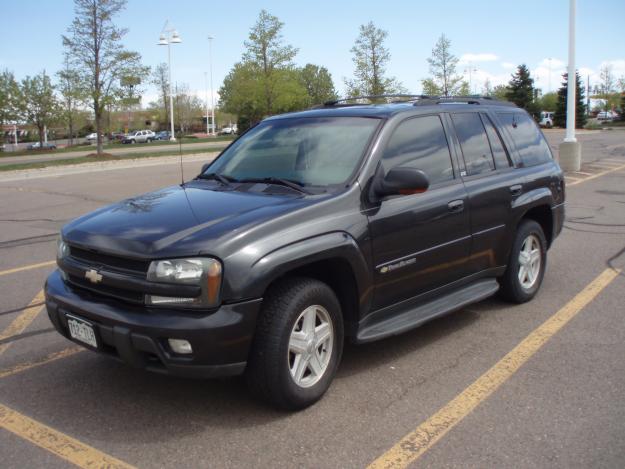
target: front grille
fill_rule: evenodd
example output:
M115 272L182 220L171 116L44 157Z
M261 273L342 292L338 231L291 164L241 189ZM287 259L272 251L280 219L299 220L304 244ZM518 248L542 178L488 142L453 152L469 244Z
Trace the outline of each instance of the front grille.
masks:
M68 277L68 282L73 286L100 295L116 298L121 300L139 304L143 304L143 293L116 288L100 284L92 284L89 280L70 274Z
M94 250L85 249L70 245L69 259L78 263L86 270L93 269L99 272L106 271L127 275L130 277L145 279L151 261L147 261L116 256L104 253ZM74 287L91 292L96 295L109 297L137 304L143 304L144 300L144 293L112 286L101 283L94 284L82 275L76 275L75 272L68 275L68 282Z
M94 268L105 267L114 270L138 273L144 276L147 272L149 267L150 261L139 260L122 257L114 256L95 251L79 248L74 246L70 246L70 256L78 261L96 267Z

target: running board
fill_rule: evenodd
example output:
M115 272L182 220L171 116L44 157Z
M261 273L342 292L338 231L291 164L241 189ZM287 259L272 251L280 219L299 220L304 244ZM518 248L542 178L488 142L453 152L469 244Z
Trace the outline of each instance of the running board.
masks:
M396 335L417 327L428 321L460 309L468 305L482 300L491 296L499 290L499 284L495 278L480 280L437 298L401 313L375 322L360 328L356 336L356 343L365 343Z

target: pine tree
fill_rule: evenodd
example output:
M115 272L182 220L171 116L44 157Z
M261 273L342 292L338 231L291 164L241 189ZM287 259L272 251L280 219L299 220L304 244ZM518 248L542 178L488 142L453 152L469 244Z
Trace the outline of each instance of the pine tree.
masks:
M566 127L566 114L568 85L568 74L564 73L563 75L563 82L561 87L558 91L558 96L555 113L554 114L554 125L560 127ZM586 107L584 99L584 91L582 86L580 77L578 72L576 72L576 128L583 128L587 121L586 112Z
M508 85L508 90L506 94L506 99L514 103L519 107L524 109L529 113L534 116L538 115L538 111L534 98L535 98L534 81L530 76L529 70L525 64L522 64L517 67L517 71L512 77Z

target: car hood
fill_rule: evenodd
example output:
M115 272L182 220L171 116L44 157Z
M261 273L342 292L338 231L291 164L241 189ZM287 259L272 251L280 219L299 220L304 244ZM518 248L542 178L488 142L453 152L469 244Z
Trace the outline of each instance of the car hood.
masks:
M233 191L211 190L205 181L181 186L175 186L137 196L103 208L79 218L65 226L62 231L63 238L71 244L126 256L148 258L175 255L193 255L209 252L219 255L219 246L225 241L244 232L250 228L266 222L278 216L311 204L310 198L293 195L274 195Z

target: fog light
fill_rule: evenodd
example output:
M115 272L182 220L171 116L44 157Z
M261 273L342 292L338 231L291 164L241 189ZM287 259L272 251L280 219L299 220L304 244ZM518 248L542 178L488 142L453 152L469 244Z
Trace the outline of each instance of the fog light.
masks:
M168 343L172 350L174 352L178 354L192 354L192 347L190 343L186 340L180 339L172 339L168 339Z

